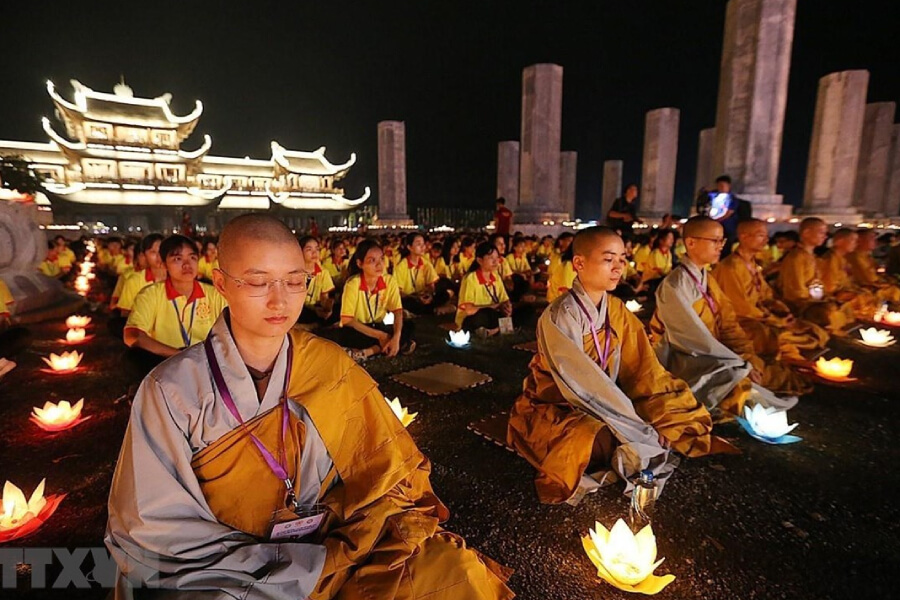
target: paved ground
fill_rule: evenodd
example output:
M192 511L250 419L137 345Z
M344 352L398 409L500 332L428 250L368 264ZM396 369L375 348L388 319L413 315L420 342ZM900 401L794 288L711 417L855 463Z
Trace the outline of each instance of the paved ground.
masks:
M849 341L836 341L833 354L856 359L857 386L841 388L819 386L790 413L803 442L778 448L754 441L732 425L719 431L743 449L744 455L686 460L667 486L654 525L663 562L658 572L676 574L676 580L658 598L746 599L751 598L827 599L892 597L892 572L900 566L897 544L900 512L891 492L900 486L895 441L900 425L898 362L900 349L869 350ZM520 389L531 354L510 347L533 338L533 325L501 339L476 341L468 351L447 347L435 318L417 319L419 348L413 356L392 361L374 360L366 364L388 397L398 396L418 417L409 430L434 464L433 485L453 514L447 528L462 534L472 546L517 570L509 584L524 600L617 599L629 596L600 581L581 548L580 537L597 519L609 526L626 512L627 503L618 485L586 498L579 507L538 505L530 468L524 461L468 432L465 425L495 412L508 409ZM63 377L40 374L41 356L62 349L63 323L32 326L33 345L17 357L20 366L0 384L0 480L10 479L29 491L46 475L48 493L64 490L69 494L54 517L36 534L7 546L100 546L105 522L108 487L128 416L130 397L140 379L118 340L106 333L104 316L95 314L95 338L85 345L84 372ZM491 374L493 383L441 397L428 397L390 380L390 375L442 361L449 361ZM51 398L76 401L84 396L90 420L70 431L50 436L27 421L30 407ZM30 572L20 568L17 590L0 592L0 597L101 598L105 591L28 591Z

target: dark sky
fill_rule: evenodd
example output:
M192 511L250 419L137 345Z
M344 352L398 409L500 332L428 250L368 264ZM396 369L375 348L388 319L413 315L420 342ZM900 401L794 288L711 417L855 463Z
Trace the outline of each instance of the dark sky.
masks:
M459 1L395 0L389 2L301 1L85 1L77 3L24 0L0 3L3 66L0 99L0 139L45 141L39 118L53 111L43 83L50 78L70 98L72 77L97 90L109 91L122 74L139 97L172 92L175 113L188 113L195 99L203 100L205 112L187 148L198 147L205 132L213 137L213 154L267 158L272 138L288 148L311 150L326 144L330 160L341 163L354 150L359 161L346 180L347 195L355 196L368 184L377 192L376 123L385 119L405 120L407 128L408 193L410 206L492 206L496 182L496 142L519 137L521 70L530 63L555 62L564 66L562 149L578 151L578 212L581 217L597 216L603 160L624 159L626 180L639 180L645 111L670 105L681 109L676 199L686 206L692 196L698 131L714 124L726 0ZM779 190L795 205L801 200L818 78L830 72L858 67L870 70L869 101L900 101L900 13L889 0L799 0L792 61Z

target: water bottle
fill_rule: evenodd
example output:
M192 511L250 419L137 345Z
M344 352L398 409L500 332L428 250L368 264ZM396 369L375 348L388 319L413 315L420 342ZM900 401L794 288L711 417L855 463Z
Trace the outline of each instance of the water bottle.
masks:
M632 493L629 515L629 524L633 533L637 533L646 526L650 524L657 493L657 486L655 481L653 472L650 470L643 470L634 485Z

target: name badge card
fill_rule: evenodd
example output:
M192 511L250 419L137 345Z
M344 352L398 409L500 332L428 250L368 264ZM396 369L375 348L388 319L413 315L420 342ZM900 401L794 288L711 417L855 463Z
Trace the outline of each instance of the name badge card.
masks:
M319 504L311 507L301 507L296 512L285 509L276 517L279 522L274 523L270 537L271 540L301 539L317 531L320 527L327 513Z
M514 331L513 322L511 317L503 317L498 319L499 329L501 334L512 334Z

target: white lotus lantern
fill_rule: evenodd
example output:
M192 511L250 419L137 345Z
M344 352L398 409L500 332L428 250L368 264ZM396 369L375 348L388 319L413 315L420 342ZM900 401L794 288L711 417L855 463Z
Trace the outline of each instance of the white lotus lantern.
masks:
M869 328L865 328L860 330L862 341L867 346L883 348L894 344L895 340L888 330L882 330L873 327Z
M393 312L390 312L386 313L383 320L383 324L386 325L393 325L395 320L395 316L394 316Z
M657 576L652 573L665 559L656 560L657 550L655 537L651 525L647 525L635 535L622 519L618 519L610 532L597 521L594 529L589 531L589 535L582 538L584 548L591 561L598 570L598 576L606 582L623 591L643 593L649 595L656 594L675 579L674 575Z
M408 427L416 417L418 413L409 413L407 408L401 406L398 396L392 400L388 400L385 398L392 411L404 427Z
M50 402L45 402L43 408L34 407L30 420L46 431L55 432L64 430L79 424L88 419L80 417L85 399L81 398L73 407L66 399L61 401L57 404Z
M448 344L457 348L462 348L468 346L470 341L470 332L461 330L459 331L450 331Z
M787 417L787 411L771 407L765 407L760 404L756 404L752 408L745 405L743 418L737 418L740 425L753 437L767 443L776 444L785 444L797 442L802 439L788 434L796 428L798 424L788 424Z
M64 352L60 355L51 352L49 359L46 356L41 358L50 367L51 371L57 374L64 374L76 371L80 362L84 355L73 350L68 352Z
M88 277L83 275L79 275L75 280L74 286L76 290L79 294L84 295L89 291L90 287L90 283Z
M77 315L73 315L68 317L66 321L66 326L71 329L78 329L76 328L84 329L92 321L91 317Z
M641 303L636 300L632 299L626 302L626 308L630 311L635 313L641 311L643 307Z
M44 498L45 480L42 480L27 501L20 488L8 481L3 486L0 517L0 543L4 543L29 534L38 529L56 510L64 495L56 495Z
M882 315L881 322L886 324L894 326L900 326L900 312L888 311Z
M815 369L818 375L831 380L844 380L848 378L853 366L853 360L849 359L843 359L836 357L826 361L824 357L820 357L815 364Z
M67 330L66 339L67 343L79 343L84 341L86 337L86 333L85 329L81 328L76 328Z

